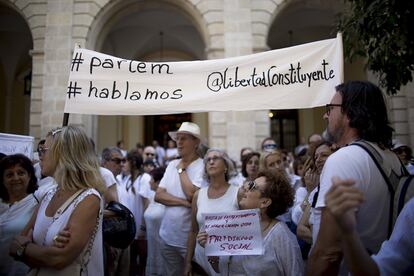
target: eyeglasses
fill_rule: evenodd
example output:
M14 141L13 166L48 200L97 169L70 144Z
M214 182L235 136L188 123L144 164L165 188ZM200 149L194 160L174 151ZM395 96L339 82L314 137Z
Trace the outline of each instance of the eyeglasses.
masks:
M329 116L331 111L334 107L342 107L342 104L326 104L326 112L327 116Z
M117 158L114 158L110 159L110 160L117 164L124 163L126 162L126 160L124 157L123 159Z
M145 153L146 156L155 156L155 154L153 153Z
M41 155L43 155L50 149L46 147L42 147L44 148L39 148L38 152L40 156Z
M211 161L215 162L220 159L222 159L222 157L216 156L212 156L214 157L210 157L206 158L206 163L210 163Z

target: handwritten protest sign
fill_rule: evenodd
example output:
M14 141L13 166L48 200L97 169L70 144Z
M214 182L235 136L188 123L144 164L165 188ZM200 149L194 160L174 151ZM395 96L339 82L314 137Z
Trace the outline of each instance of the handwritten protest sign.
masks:
M209 236L205 248L205 254L208 256L243 255L262 255L263 251L262 238L259 219L259 213L257 209L251 210L243 210L224 213L215 213L203 214L205 221L205 230Z
M32 160L33 156L33 149L34 137L30 136L16 135L12 134L0 133L0 152L8 155L20 153L25 155Z
M323 105L329 102L335 92L334 87L343 82L343 60L342 37L339 33L337 38L319 41L292 47L243 56L223 59L198 61L154 63L123 59L81 48L75 48L71 65L64 112L69 113L108 115L141 115L168 114L189 112L226 111L238 111L276 109L310 108Z

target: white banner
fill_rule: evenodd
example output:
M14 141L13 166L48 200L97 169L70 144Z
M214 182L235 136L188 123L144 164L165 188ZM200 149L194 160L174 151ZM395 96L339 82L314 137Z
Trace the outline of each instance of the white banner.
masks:
M33 149L34 137L30 136L16 135L14 134L0 133L0 152L9 155L20 153L25 155L32 160L33 158Z
M187 112L234 111L310 108L320 106L329 102L335 92L334 87L343 82L343 60L342 37L339 33L337 38L319 41L287 48L238 57L214 60L155 63L127 60L80 48L75 48L71 65L64 113L108 115L147 115L181 113Z
M204 230L207 232L208 236L207 242L205 246L205 256L212 256L239 255L263 255L263 244L259 218L259 209L252 209L250 210L241 210L224 213L215 213L203 214L205 221L205 226Z

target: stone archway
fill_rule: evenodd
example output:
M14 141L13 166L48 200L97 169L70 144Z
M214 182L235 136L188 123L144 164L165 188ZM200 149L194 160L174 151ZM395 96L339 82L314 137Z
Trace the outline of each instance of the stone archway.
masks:
M28 0L18 1L4 0L0 0L0 6L6 7L18 14L28 28L28 33L25 35L30 38L31 43L24 55L29 55L29 59L31 60L31 64L25 67L19 77L25 79L25 78L31 70L31 80L29 84L27 77L26 79L26 90L30 89L30 97L24 100L26 106L24 111L25 117L23 134L29 134L39 140L41 136L42 121L41 117L42 113L43 97L43 83L44 73L43 69L44 59L44 46L45 40L46 18L47 2L35 2ZM2 24L3 29L10 26L10 21L6 24ZM4 68L5 71L10 69Z
M14 5L0 1L0 24L2 27L0 33L0 39L2 42L0 45L0 109L0 132L5 132L17 134L28 135L30 130L29 124L30 118L31 89L32 69L32 59L29 53L33 47L33 43L32 32L24 14Z
M210 40L204 19L196 7L188 1L120 1L109 3L99 10L83 43L89 48L112 55L130 59L149 61L170 61L207 59ZM98 145L98 150L115 142L122 139L129 148L133 147L137 142L148 143L149 137L143 133L152 124L152 120L142 116L89 116L90 125L91 133ZM207 132L207 115L192 115L192 120L200 123L203 132ZM161 30L163 34L163 45L161 50L159 34ZM161 140L161 137L152 137Z
M266 42L270 49L277 49L335 37L336 33L335 23L337 18L337 14L343 10L343 1L317 0L285 0L278 5L274 5L273 13L267 16L268 21ZM295 137L297 143L306 139L312 133L320 133L325 129L325 124L322 118L324 112L323 108L314 108L316 109L298 110L298 130ZM345 63L345 79L366 79L366 75L360 62L356 62L352 64Z

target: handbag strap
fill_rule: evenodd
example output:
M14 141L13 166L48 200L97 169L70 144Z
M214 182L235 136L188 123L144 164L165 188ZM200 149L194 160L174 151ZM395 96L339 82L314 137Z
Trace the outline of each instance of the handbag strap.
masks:
M66 200L62 206L58 209L53 217L53 220L55 220L63 213L64 213L69 206L84 190L82 189L74 193L71 197Z
M96 224L93 232L87 246L87 251L86 249L85 253L82 258L81 265L80 276L85 271L87 275L88 273L87 266L90 260L91 254L92 254L93 244L97 233L99 228L99 223L103 213L101 209L100 208L99 214L97 218Z

